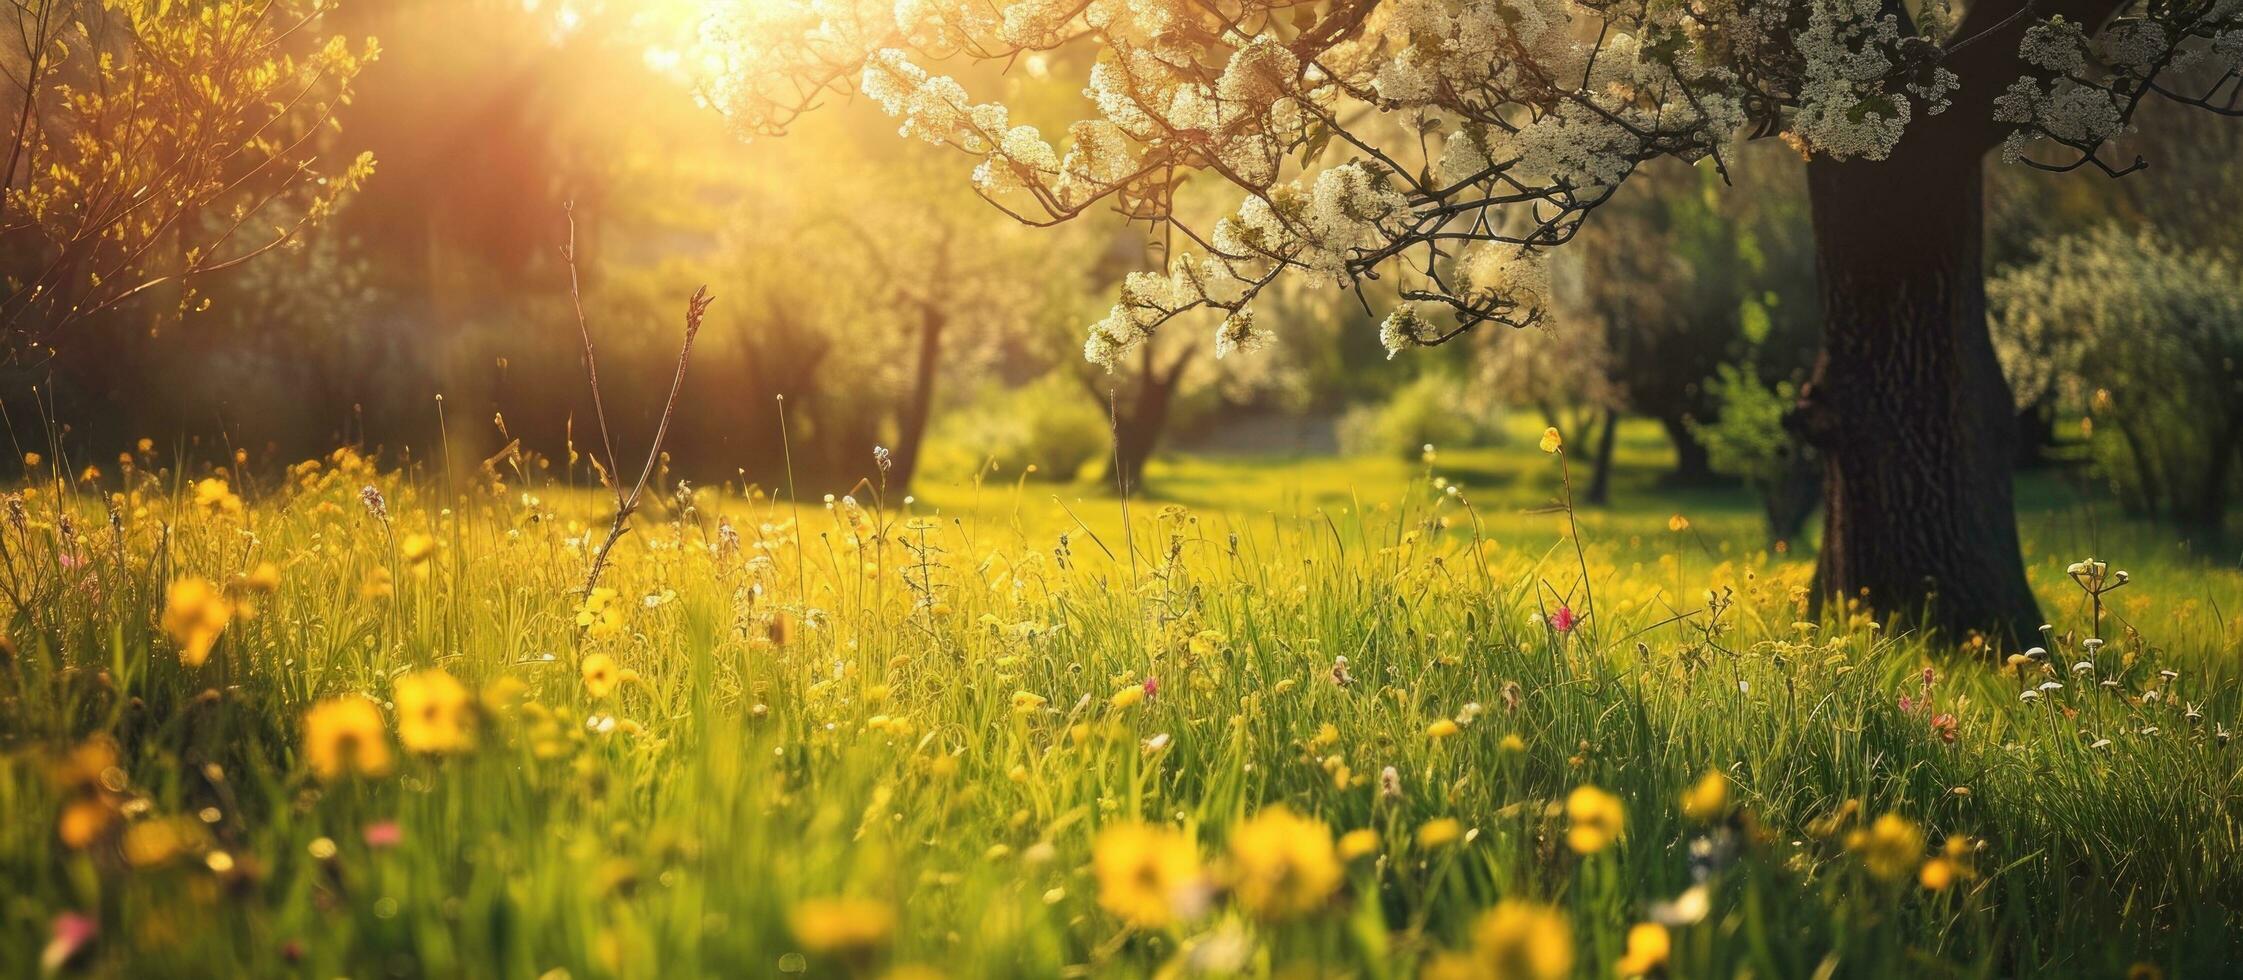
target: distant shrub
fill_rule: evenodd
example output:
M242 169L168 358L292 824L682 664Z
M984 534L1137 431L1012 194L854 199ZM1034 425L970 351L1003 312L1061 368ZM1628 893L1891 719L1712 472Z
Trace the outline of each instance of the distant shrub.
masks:
M1691 421L1691 430L1707 450L1709 465L1718 472L1742 479L1760 496L1772 546L1781 547L1799 536L1819 497L1819 468L1811 452L1783 423L1797 398L1797 389L1790 381L1767 385L1750 371L1723 364L1707 385L1709 397L1719 408L1713 423Z
M1988 283L1997 347L2014 388L2047 392L2083 410L2092 463L2128 510L2221 536L2243 456L2243 291L2243 265L2227 252L2186 249L2155 236L2108 229L2057 239L2033 263L2010 270Z
M951 415L943 426L942 459L946 464L971 469L993 460L1006 472L1015 473L1030 465L1037 467L1037 478L1063 481L1072 480L1113 451L1109 422L1071 378L1056 371L1028 385L998 391Z
M1492 445L1501 440L1500 409L1491 398L1476 394L1462 379L1443 373L1427 373L1401 388L1385 402L1354 406L1343 415L1336 432L1341 450L1347 454L1416 457L1428 443L1443 448Z

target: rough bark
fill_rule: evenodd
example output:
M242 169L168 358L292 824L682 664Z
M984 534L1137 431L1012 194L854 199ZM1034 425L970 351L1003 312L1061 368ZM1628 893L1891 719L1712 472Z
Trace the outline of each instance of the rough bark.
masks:
M2010 394L1993 349L1986 321L1982 246L1981 147L1932 133L1912 137L1888 161L1811 161L1808 172L1825 328L1824 347L1794 419L1824 458L1824 535L1817 573L1818 597L1857 600L1957 641L1974 629L2011 643L2040 623L2037 604L2024 575L2013 509L2012 466L2016 453L2015 418Z

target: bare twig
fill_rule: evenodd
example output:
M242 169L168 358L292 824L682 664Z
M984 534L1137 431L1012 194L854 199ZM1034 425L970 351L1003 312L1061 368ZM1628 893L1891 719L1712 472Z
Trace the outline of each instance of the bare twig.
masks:
M607 536L595 553L582 592L590 596L605 569L613 547L629 529L629 519L641 503L645 489L660 463L662 447L677 407L695 339L713 298L705 285L688 298L683 339L670 390L641 471L628 494L622 488L620 472L615 470L615 452L598 380L594 347L582 304L575 248L575 226L572 207L569 211L569 240L562 253L570 274L570 291L584 348L584 358L598 420L609 461L609 482L615 494L615 510Z

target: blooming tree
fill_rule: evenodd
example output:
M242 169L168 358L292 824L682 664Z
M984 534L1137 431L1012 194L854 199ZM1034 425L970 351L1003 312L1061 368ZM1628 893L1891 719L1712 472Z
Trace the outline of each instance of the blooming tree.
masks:
M18 349L54 342L63 327L163 288L184 312L204 305L193 283L297 242L372 172L371 156L325 160L337 114L376 47L322 34L322 0L229 0L190 4L134 0L18 0L14 5L0 110L12 135L0 184L0 324Z
M1113 208L1177 243L1160 268L1130 275L1084 345L1090 360L1111 364L1183 315L1207 310L1221 339L1255 336L1254 298L1284 275L1335 284L1392 306L1380 333L1390 350L1441 344L1485 324L1529 326L1545 315L1545 260L1643 162L1663 155L1720 167L1738 137L1780 137L1807 158L1826 322L1825 353L1801 399L1798 424L1829 449L1821 587L1958 630L2036 625L2039 616L2018 556L2009 480L2010 403L1985 330L1979 162L1990 152L2046 169L2131 170L2111 146L2143 100L2165 99L2242 113L2243 0L1980 0L1963 8L1871 0L957 0L747 0L712 18L710 97L744 134L778 134L834 91L859 93L899 120L902 134L972 155L974 190L1004 212L1037 225ZM1000 101L978 101L958 77L1024 61L1078 71L1087 103L1056 142ZM1208 219L1175 206L1186 179L1228 185L1237 206Z

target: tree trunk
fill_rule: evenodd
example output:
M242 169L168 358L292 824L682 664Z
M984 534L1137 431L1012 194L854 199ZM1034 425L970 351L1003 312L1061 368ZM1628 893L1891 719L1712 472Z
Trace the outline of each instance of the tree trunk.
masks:
M1600 435L1596 447L1591 481L1584 498L1586 504L1599 507L1607 505L1610 499L1610 477L1615 447L1618 412L1607 408L1602 422Z
M1193 349L1186 349L1167 370L1163 370L1154 355L1151 344L1145 344L1141 360L1138 381L1132 397L1115 407L1114 432L1115 443L1114 472L1118 492L1126 496L1141 491L1144 470L1156 448L1166 424L1177 385L1193 354Z
M1960 641L1972 629L2011 644L2040 624L2038 607L2024 574L2013 509L2014 409L1986 327L1980 146L1926 131L1910 136L1888 161L1811 161L1807 169L1825 327L1824 346L1793 420L1824 457L1824 534L1817 573L1817 598L1861 599L1871 608Z
M918 353L912 389L899 420L897 442L891 451L891 469L885 476L884 493L898 495L908 494L922 455L925 435L930 420L939 369L943 334L948 318L938 309L930 305L921 311Z
M2035 468L2048 465L2051 461L2049 451L2058 445L2055 429L2055 407L2047 398L2018 410L2016 417L2016 424L2018 433L2016 463L2019 468Z
M1720 478L1712 469L1708 452L1703 444L1690 429L1684 416L1670 414L1659 419L1676 453L1676 465L1667 478L1670 483L1685 486L1700 486L1718 482Z
M1763 507L1768 526L1770 550L1787 554L1793 542L1798 541L1820 495L1821 475L1813 460L1789 461L1783 471L1763 489Z

